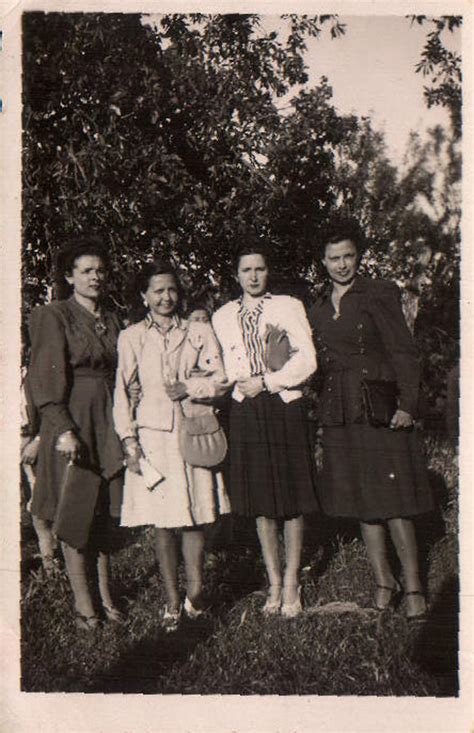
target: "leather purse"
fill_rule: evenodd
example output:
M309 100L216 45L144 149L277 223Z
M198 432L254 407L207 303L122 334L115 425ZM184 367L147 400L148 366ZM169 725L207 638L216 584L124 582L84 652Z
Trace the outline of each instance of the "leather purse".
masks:
M381 380L366 380L361 381L362 391L362 395L366 419L373 427L388 427L398 407L398 389L395 381Z
M291 348L288 336L285 330L268 323L265 335L265 360L266 368L272 372L280 370L288 361L291 355Z
M53 524L53 531L59 539L76 549L83 549L87 545L90 531L94 517L100 486L102 482L102 477L93 471L80 465L71 463L66 466L65 473Z
M215 414L210 407L210 413L203 415L188 417L183 412L179 432L179 442L180 450L183 460L192 466L210 468L219 465L225 458L228 446L225 434Z

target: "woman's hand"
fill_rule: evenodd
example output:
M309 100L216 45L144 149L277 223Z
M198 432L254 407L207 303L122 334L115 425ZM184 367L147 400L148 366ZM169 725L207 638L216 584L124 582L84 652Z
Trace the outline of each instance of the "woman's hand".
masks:
M39 436L37 436L33 439L31 439L22 447L21 456L21 463L28 465L32 465L36 462L38 453L40 440Z
M170 399L174 401L178 401L183 399L188 395L187 390L185 384L181 382L177 382L165 385L165 389L167 394Z
M128 385L128 394L132 408L136 408L141 400L142 395L142 391L141 387L139 383L133 383Z
M239 389L245 397L252 398L257 396L264 391L264 382L262 376L255 376L237 380L237 385Z
M413 419L410 413L402 410L398 409L393 416L390 423L390 429L400 429L409 428L413 426Z
M69 430L61 434L58 438L56 444L56 450L65 456L69 462L75 462L79 458L81 443L73 431Z
M136 438L126 438L123 442L125 457L124 461L127 469L134 473L141 474L140 463L140 458L142 454L139 444Z

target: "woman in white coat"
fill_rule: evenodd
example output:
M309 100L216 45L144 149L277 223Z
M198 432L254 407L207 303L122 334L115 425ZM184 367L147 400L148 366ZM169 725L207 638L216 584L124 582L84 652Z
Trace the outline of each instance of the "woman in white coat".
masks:
M269 273L267 252L258 244L252 244L239 252L236 263L236 273L242 292L239 298L226 304L213 315L213 326L222 349L227 379L233 386L230 420L230 494L232 510L235 514L256 518L257 531L269 580L268 596L263 609L265 613L294 617L301 612L299 573L303 537L304 515L318 508L314 483L314 468L301 386L316 370L316 357L310 328L303 305L299 300L288 296L272 295L267 288ZM278 368L270 366L268 336L271 332L288 345L288 359ZM279 557L279 525L282 521L285 549L285 567L283 573Z
M183 413L199 411L199 400L211 399L226 389L219 347L210 324L187 321L179 316L182 292L177 273L168 263L158 261L144 266L137 279L136 291L142 298L147 313L143 319L121 332L118 344L119 359L114 397L114 418L116 430L123 443L127 464L121 520L122 526L154 525L156 529L156 549L167 597L162 623L167 631L175 631L182 613L177 574L178 556L177 535L181 535L181 544L186 572L186 596L183 610L192 618L202 613L202 574L204 543L203 527L231 509L219 470L189 465L180 454L179 431ZM134 399L129 396L139 390L138 404L135 410Z

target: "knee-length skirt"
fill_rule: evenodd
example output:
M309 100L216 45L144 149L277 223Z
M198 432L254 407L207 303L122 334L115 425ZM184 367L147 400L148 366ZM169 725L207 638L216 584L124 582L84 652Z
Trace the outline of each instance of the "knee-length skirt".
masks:
M240 402L233 400L230 413L230 495L232 511L237 514L247 516L263 516L271 518L289 518L318 510L318 504L315 485L315 472L304 402L302 398L286 404L280 396L263 393L252 399L247 398Z
M323 427L323 469L318 486L322 509L327 515L354 518L365 521L414 516L430 511L434 506L419 435L416 430L397 430L360 423L341 426Z
M121 525L130 527L134 526L151 525L161 528L177 528L197 526L214 522L220 515L230 513L230 504L223 480L222 473L216 470L191 466L183 461L179 448L178 421L175 419L175 427L172 432L143 428L139 430L139 443L145 458L164 478L150 492L141 476L126 470L121 518Z

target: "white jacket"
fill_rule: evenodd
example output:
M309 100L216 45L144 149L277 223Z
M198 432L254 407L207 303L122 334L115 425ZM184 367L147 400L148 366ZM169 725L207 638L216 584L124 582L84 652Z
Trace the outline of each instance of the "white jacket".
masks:
M275 326L286 331L292 351L291 357L279 371L265 373L264 378L269 393L279 393L281 398L288 403L302 396L302 392L299 388L316 370L317 364L311 329L302 302L292 297L281 295L272 295L264 299L263 311L259 321L259 334L264 340L267 324ZM223 353L223 358L227 379L232 383L241 378L249 377L251 373L249 360L246 352L238 315L240 300L233 300L217 310L212 319L212 324ZM239 402L245 398L236 385L231 396Z

